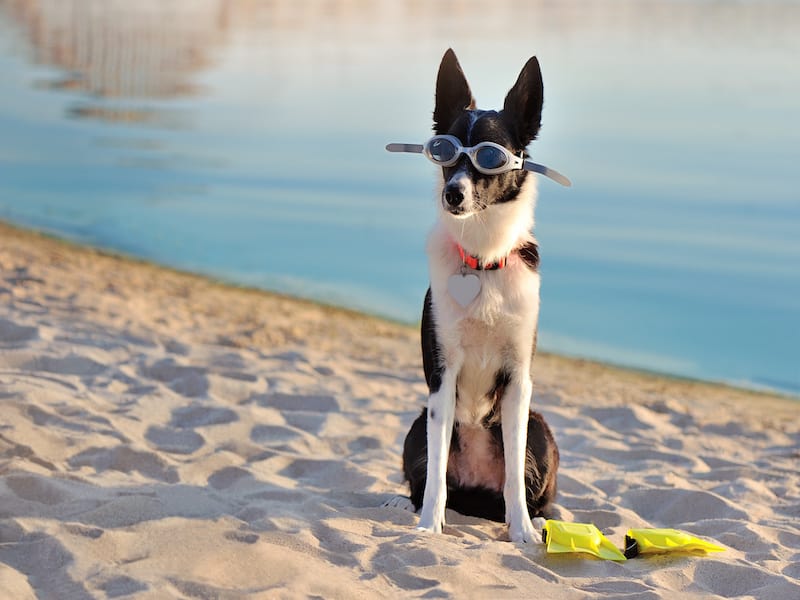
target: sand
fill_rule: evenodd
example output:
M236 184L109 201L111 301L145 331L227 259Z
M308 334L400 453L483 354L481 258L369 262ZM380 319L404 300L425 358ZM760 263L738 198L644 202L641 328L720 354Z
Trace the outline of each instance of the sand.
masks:
M613 563L575 555L547 555L543 544L513 545L502 525L449 512L444 535L415 533L416 514L381 504L403 492L400 455L405 432L426 401L416 330L360 315L210 281L0 226L0 598L488 598L680 598L703 597L800 598L800 403L720 386L667 379L549 355L536 357L535 404L552 426L562 454L557 511L562 519L594 523L619 546L628 527L675 527L726 545L726 552L705 556L674 554Z

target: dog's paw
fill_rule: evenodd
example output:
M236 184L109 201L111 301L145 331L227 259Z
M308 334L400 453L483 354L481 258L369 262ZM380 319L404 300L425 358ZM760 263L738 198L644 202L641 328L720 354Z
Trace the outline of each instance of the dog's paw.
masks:
M416 512L414 505L409 497L398 495L388 500L382 504L382 507L391 508L398 508L414 513Z
M541 534L547 521L544 517L535 517L532 521L533 528L537 534Z
M525 516L524 518L517 520L509 525L509 535L512 542L519 543L533 543L537 538L535 530L529 517Z
M444 517L436 518L430 515L426 516L423 512L416 530L421 532L432 533L441 533L444 522Z

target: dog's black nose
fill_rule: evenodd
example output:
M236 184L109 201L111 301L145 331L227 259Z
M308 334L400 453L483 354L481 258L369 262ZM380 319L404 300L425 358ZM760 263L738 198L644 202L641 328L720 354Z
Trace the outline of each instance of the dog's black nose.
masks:
M443 197L446 203L451 207L457 207L462 203L464 199L464 195L462 190L460 186L456 185L448 184L445 188Z

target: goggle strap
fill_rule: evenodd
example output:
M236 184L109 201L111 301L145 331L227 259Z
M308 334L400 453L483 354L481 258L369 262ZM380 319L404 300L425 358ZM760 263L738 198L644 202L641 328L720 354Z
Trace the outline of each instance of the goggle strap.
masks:
M418 144L390 143L386 145L385 149L390 152L418 153L423 153L424 149L424 145Z
M539 164L527 160L523 162L523 169L541 174L566 187L571 187L571 181L565 176L555 170Z

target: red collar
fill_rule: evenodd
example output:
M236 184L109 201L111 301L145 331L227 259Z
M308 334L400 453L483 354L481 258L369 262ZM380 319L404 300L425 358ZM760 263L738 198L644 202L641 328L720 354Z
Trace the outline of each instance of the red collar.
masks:
M467 253L460 244L456 244L460 256L464 264L465 265L474 270L496 270L504 268L507 262L507 257L504 257L493 263L484 264L480 259Z

